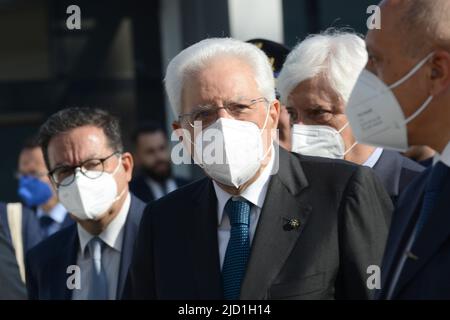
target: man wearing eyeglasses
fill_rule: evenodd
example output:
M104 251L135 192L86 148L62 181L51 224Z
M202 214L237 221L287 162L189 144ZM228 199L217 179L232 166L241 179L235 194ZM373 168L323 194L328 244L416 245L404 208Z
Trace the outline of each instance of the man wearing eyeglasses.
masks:
M273 144L280 112L280 105L275 96L273 73L266 55L254 45L228 38L204 40L182 51L170 62L166 74L165 83L170 103L178 117L173 126L191 156L203 169L208 177L185 186L149 204L143 217L124 297L128 299L335 299L367 299L372 289L367 284L369 267L381 263L392 206L389 197L371 170L342 161L296 155Z
M56 233L30 251L27 257L27 284L30 299L112 300L121 296L129 266L135 238L145 204L129 193L128 187L133 167L133 160L131 154L123 150L118 120L105 111L99 109L81 108L68 108L53 114L40 129L39 138L49 172L49 176L56 189L60 201L77 223Z

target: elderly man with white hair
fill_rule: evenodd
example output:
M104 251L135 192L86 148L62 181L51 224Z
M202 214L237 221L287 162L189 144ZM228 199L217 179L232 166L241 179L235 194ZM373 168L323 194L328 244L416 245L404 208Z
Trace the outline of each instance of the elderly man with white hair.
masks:
M286 105L291 116L292 128L292 151L300 154L332 158L343 159L372 168L380 179L394 203L402 191L424 168L415 162L401 155L397 152L358 143L354 137L345 112L346 104L357 78L367 62L368 58L364 41L357 35L350 32L330 29L321 34L311 35L301 42L291 51L284 64L276 85L280 93L282 102Z
M342 161L300 156L280 148L273 142L280 112L280 103L275 99L274 80L267 56L256 46L229 38L204 40L189 47L177 55L168 65L165 82L170 102L178 117L173 126L192 156L201 166L208 177L181 188L148 205L141 226L129 275L125 299L367 299L371 292L367 285L368 267L381 262L392 207L388 195L369 169ZM222 154L226 161L206 161L212 149ZM218 134L212 143L211 137L214 133Z

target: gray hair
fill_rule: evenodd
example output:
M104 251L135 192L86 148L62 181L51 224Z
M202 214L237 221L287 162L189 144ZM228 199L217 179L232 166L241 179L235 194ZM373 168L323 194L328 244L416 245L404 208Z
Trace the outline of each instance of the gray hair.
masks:
M209 38L201 41L181 51L176 57L172 59L167 68L165 79L165 87L171 107L176 115L180 115L182 108L182 95L183 87L187 77L207 66L212 59L221 56L229 56L236 57L247 63L252 69L254 73L255 80L263 96L269 101L275 100L275 93L273 73L268 57L264 53L254 45L230 38Z
M47 120L40 128L38 137L39 143L42 148L45 161L49 169L48 148L51 139L60 134L65 133L73 129L85 126L93 126L102 129L107 139L110 148L114 150L114 151L123 152L123 146L120 127L119 120L106 111L98 108L81 108L75 107L61 110L50 116Z
M289 96L298 84L306 80L311 79L319 75L323 75L330 85L340 97L346 102L357 79L360 73L367 63L368 57L364 42L361 37L351 32L339 31L334 29L330 29L322 33L311 35L297 45L287 57L277 81L277 89L280 94L282 103L287 105Z

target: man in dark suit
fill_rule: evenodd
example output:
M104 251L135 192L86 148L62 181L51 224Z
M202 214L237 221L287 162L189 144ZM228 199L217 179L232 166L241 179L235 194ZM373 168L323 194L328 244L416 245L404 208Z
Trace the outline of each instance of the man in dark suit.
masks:
M34 248L27 254L27 286L30 299L50 299L95 300L116 299L121 297L131 258L133 245L145 205L128 191L128 186L133 166L132 154L123 151L118 120L105 111L99 109L83 108L68 108L53 114L40 129L40 140L52 182L54 183L60 200L77 223L54 234Z
M167 137L163 129L157 124L153 122L147 122L140 125L133 135L133 140L135 148L134 157L138 171L137 175L130 181L130 189L138 198L147 203L151 201L156 200L165 195L188 183L188 180L178 177L172 175L169 146Z
M369 141L376 145L404 150L413 145L427 145L438 152L433 165L428 168L409 185L399 198L392 222L381 272L381 288L376 297L380 299L450 299L450 277L448 271L450 267L450 199L450 46L450 19L450 2L446 0L435 0L395 1L391 0L381 2L382 28L370 30L367 35L366 42L370 60L352 92L347 110L358 140ZM378 117L375 122L371 115Z
M13 300L26 299L26 290L25 286L20 277L19 270L12 246L10 242L7 238L2 227L1 219L0 221L0 290L0 300Z
M424 170L422 166L396 152L358 143L352 133L352 129L348 124L348 119L344 113L350 92L355 81L367 61L367 54L363 40L356 34L346 31L333 30L310 36L295 47L288 56L277 81L278 90L291 115L292 131L292 151L300 154L333 158L340 158L372 168L380 179L390 196L394 204L402 190L407 186L410 181Z
M381 263L392 206L388 195L370 170L344 161L294 155L272 143L281 107L275 96L271 67L265 55L255 46L232 39L206 39L184 50L169 64L165 83L171 105L180 117L173 125L180 135L187 149L194 143L193 156L209 176L177 190L163 198L149 204L142 221L124 298L129 299L367 299L369 295L367 267ZM226 158L225 162L207 160L210 153L216 155L222 152ZM205 136L218 143L215 150ZM215 140L209 135L216 132Z
M18 177L19 181L18 194L21 198L23 203L34 211L40 227L41 238L43 239L64 228L74 223L74 220L71 218L66 209L59 201L48 176L48 171L45 163L43 154L36 137L33 137L26 141L20 153L18 161Z

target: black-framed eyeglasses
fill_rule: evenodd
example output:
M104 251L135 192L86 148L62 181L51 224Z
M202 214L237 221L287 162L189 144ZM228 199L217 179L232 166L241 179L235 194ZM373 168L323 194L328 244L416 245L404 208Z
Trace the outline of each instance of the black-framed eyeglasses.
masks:
M67 186L71 184L75 180L76 170L78 169L85 176L90 179L98 179L104 173L105 169L105 162L109 159L114 156L120 156L122 152L115 151L110 155L106 157L98 159L89 159L84 161L76 166L61 166L57 167L49 172L49 175L52 180L58 187L63 186Z
M187 121L190 126L194 128L199 127L206 128L217 120L219 116L219 110L224 109L235 119L240 120L244 120L254 111L256 103L263 102L270 103L267 99L263 97L259 98L253 99L245 103L245 101L235 102L229 102L225 103L223 107L218 107L214 105L205 105L199 106L192 112L179 115L179 122Z

